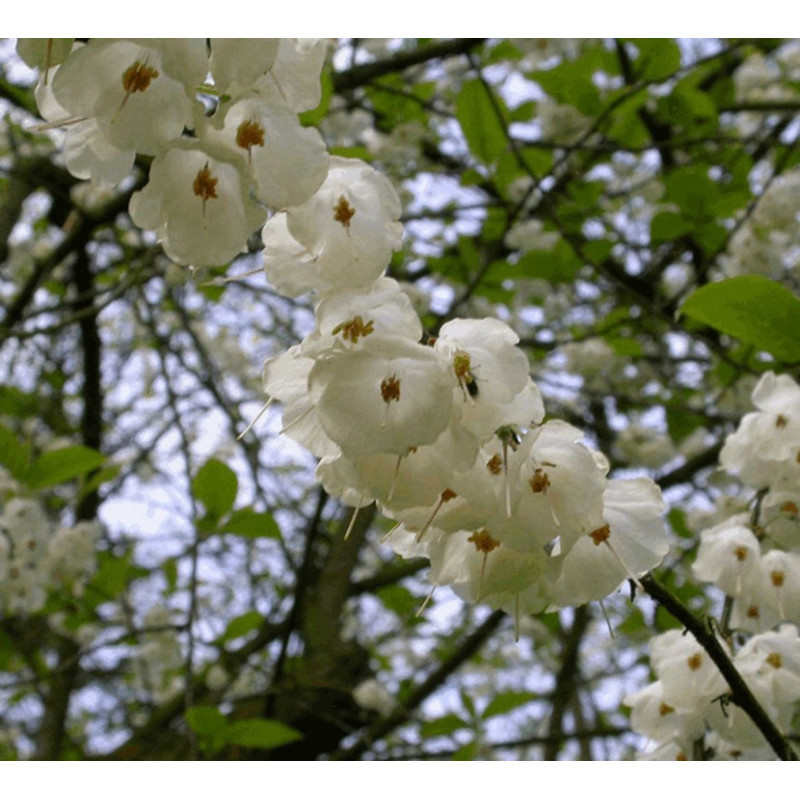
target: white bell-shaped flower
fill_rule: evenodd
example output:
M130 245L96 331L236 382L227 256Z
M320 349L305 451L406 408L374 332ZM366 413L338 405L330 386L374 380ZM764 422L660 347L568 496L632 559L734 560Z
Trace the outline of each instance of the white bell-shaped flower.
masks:
M303 354L310 357L324 354L333 349L359 349L368 338L385 335L398 336L417 343L422 335L422 324L407 295L396 281L387 277L382 277L366 288L335 292L325 295L315 310L316 325L314 330L302 343Z
M18 38L16 44L17 53L28 66L40 69L44 77L54 67L65 61L70 54L75 40L68 38L54 38L50 39L40 38Z
M134 194L130 202L130 215L140 228L155 230L166 254L179 263L200 266L214 266L226 264L246 248L248 236L264 222L266 211L252 198L250 181L235 165L211 155L191 140L179 140L153 161L150 171L150 180L144 189Z
M704 735L706 727L703 711L695 707L683 707L672 705L665 700L663 684L658 680L639 691L625 697L624 703L631 707L631 726L632 730L655 741L678 740L689 743Z
M745 415L736 432L727 438L720 454L720 463L722 467L735 473L750 486L762 487L772 485L783 462L797 461L800 451L800 386L788 376L767 372L761 377L752 394L752 399L758 411Z
M216 87L220 94L236 94L250 89L256 81L263 77L272 66L278 52L280 39L236 39L212 38L210 42L211 46L210 69Z
M701 543L692 570L697 579L715 584L732 597L752 597L757 590L761 576L759 543L746 521L746 515L738 515L712 528L701 533Z
M652 667L663 686L663 696L665 701L676 708L708 707L711 702L728 690L727 683L707 652L700 646L692 634L673 629L653 638L650 646ZM727 651L727 646L721 641L720 646Z
M481 443L488 441L501 426L512 425L525 428L540 423L544 416L544 408L537 388L530 378L527 356L516 346L518 335L500 320L488 319L455 319L443 325L433 347L450 363L455 381L455 402L460 409L460 424L473 433Z
M303 203L320 187L327 173L329 159L324 142L316 129L303 127L292 109L280 100L250 93L236 97L233 101L220 107L210 125L203 128L203 138L217 147L225 147L240 164L242 171L251 173L257 187L257 197L272 208L281 209Z
M52 80L46 82L40 81L35 90L35 95L39 111L43 118L54 124L68 122L63 127L64 141L63 148L65 163L71 174L80 179L88 179L98 185L111 186L120 182L129 174L134 162L136 154L133 150L122 150L112 144L95 118L72 120L68 111L59 104L52 92Z
M322 91L320 78L330 40L318 38L283 38L279 40L277 55L266 80L274 85L290 107L298 113L314 109L320 104Z
M203 109L186 88L205 79L207 60L204 40L110 40L94 39L73 53L58 69L53 79L53 91L57 100L70 114L80 118L94 118L113 146L124 151L130 150L149 155L156 155L162 143L179 137L185 128L193 128Z
M285 352L266 361L263 368L262 387L271 400L279 401L284 405L283 414L283 432L302 445L319 458L333 458L340 455L340 449L326 434L320 423L317 407L318 394L312 393L309 388L309 376L315 360L303 356L300 345L295 345Z
M319 393L318 412L323 428L348 456L384 454L405 455L413 448L433 443L449 424L452 404L452 385L445 365L430 348L396 336L368 338L360 350L339 352L318 358L309 375L309 387L313 393Z
M511 528L507 544L518 549L549 546L557 538L560 543L560 552L567 553L579 538L603 526L603 494L606 484L607 462L579 441L583 437L580 430L562 421L551 420L527 433L516 450L509 457L518 478L512 484L512 516L525 522L524 536L520 537ZM535 531L535 541L531 539L530 531Z
M561 575L554 587L555 599L560 606L575 605L602 599L613 592L628 578L638 578L658 566L668 551L669 547L662 517L665 505L658 486L647 477L628 480L609 480L603 495L603 509L604 525L578 539L564 558Z
M307 291L328 292L369 286L384 272L393 251L401 245L402 229L399 220L401 209L399 198L387 178L362 161L335 157L330 159L327 178L318 191L301 205L289 209L284 213L275 215L264 228L265 268L268 277L278 290L291 296ZM301 263L301 274L296 274L298 259Z

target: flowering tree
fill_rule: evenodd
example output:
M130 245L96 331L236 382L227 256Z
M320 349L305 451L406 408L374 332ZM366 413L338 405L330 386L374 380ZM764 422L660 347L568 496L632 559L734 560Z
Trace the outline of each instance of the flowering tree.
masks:
M2 136L0 368L0 747L7 758L317 759L514 758L796 759L800 689L800 301L797 297L799 42L782 40L21 40L5 43Z

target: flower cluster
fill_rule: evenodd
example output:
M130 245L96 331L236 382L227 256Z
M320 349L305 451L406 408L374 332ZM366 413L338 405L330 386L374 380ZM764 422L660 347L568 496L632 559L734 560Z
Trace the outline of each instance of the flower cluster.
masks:
M775 756L748 715L740 708L725 701L729 691L725 680L708 655L692 636L677 630L671 630L651 640L651 661L657 680L625 701L632 706L631 721L633 729L660 744L642 757L646 760L693 760L697 747L702 747L704 759L727 760L769 760ZM783 731L790 730L795 701L800 697L800 640L796 626L785 624L778 629L753 636L732 658L733 664L744 678L758 701Z
M73 593L79 593L95 567L95 545L100 532L99 524L82 522L70 527L54 527L40 502L34 499L14 496L7 500L0 510L0 614L31 614L39 611L44 607L50 590L66 587Z
M497 319L454 319L444 324L436 336L424 337L422 324L402 286L384 274L390 254L401 242L400 203L388 180L361 161L334 158L323 186L307 202L274 215L264 228L267 275L278 290L290 296L312 291L316 299L314 330L299 344L266 362L263 373L264 392L283 405L283 430L319 458L317 476L327 491L355 508L374 502L397 523L387 540L402 556L425 556L431 561L431 582L450 585L463 598L520 613L601 600L628 578L636 578L659 564L667 550L660 491L650 479L608 480L608 460L582 442L582 432L561 420L545 420L544 404L513 330Z
M51 125L65 127L65 164L74 175L101 184L116 184L128 175L138 154L151 159L148 184L131 198L130 215L138 227L156 232L166 254L179 263L205 267L226 264L246 248L248 238L265 222L268 208L277 209L302 204L322 185L328 170L328 153L318 130L301 126L297 114L318 105L321 91L319 78L326 47L325 40L282 39L238 40L206 39L91 39L85 44L68 40L18 40L18 50L24 59L44 69L36 94L40 112Z
M36 94L43 117L66 130L66 164L74 174L100 183L120 181L138 156L150 159L148 183L131 198L130 213L136 226L155 231L167 255L179 263L207 266L228 263L262 224L266 275L279 292L292 297L312 292L317 299L315 329L303 342L265 364L264 391L284 405L284 430L320 458L317 475L327 490L355 507L375 501L398 524L388 540L401 554L428 556L433 583L450 585L465 598L520 612L595 601L659 564L667 550L660 492L649 479L609 480L606 457L581 441L581 431L559 420L545 420L545 408L513 329L495 319L453 319L442 326L437 336L423 340L422 324L406 293L384 272L402 237L400 200L388 179L360 160L330 157L318 132L300 125L296 114L318 105L324 40L114 40L92 39L87 42L19 40L19 53L45 70Z
M788 730L800 693L800 510L800 386L788 376L766 372L757 383L752 398L757 410L745 415L736 431L727 438L720 454L720 465L758 492L751 513L737 513L701 533L700 547L692 570L698 579L715 585L732 601L729 625L735 641L746 642L731 658L754 694L782 731ZM632 728L661 744L649 756L659 758L691 757L695 741L719 758L771 758L763 737L740 709L720 707L719 699L729 691L726 682L691 638L672 631L652 641L651 659L658 681L627 700L633 707Z

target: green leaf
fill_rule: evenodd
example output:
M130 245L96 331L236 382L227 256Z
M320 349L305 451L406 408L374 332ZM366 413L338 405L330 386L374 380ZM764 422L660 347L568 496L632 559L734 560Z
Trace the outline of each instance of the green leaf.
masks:
M32 488L37 489L48 488L75 479L100 466L104 460L104 456L96 450L81 445L77 445L46 452L32 464L25 477L25 482Z
M185 713L187 723L193 732L201 736L216 736L222 733L226 727L227 721L225 717L217 708L209 706L197 706L188 709Z
M201 502L209 514L218 518L230 511L235 501L238 488L238 480L232 469L217 459L209 459L198 471L192 483L192 490L196 499Z
M667 95L659 99L657 106L658 117L666 123L676 128L681 128L685 134L700 135L713 133L718 125L716 105L710 95L691 86L683 85L678 87Z
M674 39L656 38L639 39L631 39L639 51L639 56L635 62L637 77L646 81L656 81L666 79L679 69L681 60L680 49Z
M667 199L676 203L689 219L708 218L714 203L719 198L720 188L709 176L706 169L696 166L688 166L683 168L678 168L667 175L664 181Z
M302 737L300 733L279 721L268 719L251 719L232 722L223 733L225 741L230 744L246 747L262 749L271 749L300 740Z
M687 316L766 352L787 363L800 363L800 299L780 283L761 276L748 275L733 278L701 287L688 297L680 310Z
M456 115L470 150L481 163L490 164L500 157L507 145L507 141L504 123L498 116L498 109L481 81L473 80L464 84L456 100ZM496 94L494 98L499 108L502 108L502 102Z
M173 593L177 587L178 575L178 567L176 558L169 558L164 562L162 566L167 583L168 590Z
M265 538L280 539L282 534L272 515L266 512L259 512L249 507L235 510L222 527L224 532L251 538Z
M539 698L538 694L527 691L515 691L511 690L496 694L488 704L484 710L482 716L485 719L505 714L519 707Z
M668 511L667 518L673 531L680 537L688 539L695 539L695 534L688 526L685 512L681 509L676 507Z
M146 569L134 566L131 562L131 552L120 555L116 555L106 551L100 551L98 555L98 569L87 584L85 596L89 604L98 604L119 597L133 579L149 574Z
M703 414L688 410L689 400L686 393L681 393L671 400L670 404L666 406L666 416L667 428L671 439L677 443L681 442L698 428L706 424L707 420Z
M4 426L0 425L0 465L6 467L13 477L19 480L23 479L29 468L30 458L30 446L26 443L19 441L15 434Z
M430 738L438 736L447 736L459 730L470 727L470 722L466 721L456 714L451 713L434 720L426 721L421 728L421 735L425 738Z
M241 637L259 628L265 618L257 611L251 610L240 615L231 620L228 624L225 631L220 638L220 642L227 642Z
M650 235L652 244L657 245L668 241L672 241L685 235L691 231L693 227L690 221L684 216L669 211L665 211L657 214L652 218Z
M452 756L450 760L457 761L471 761L475 760L478 754L479 745L477 741L473 740L459 748Z
M569 245L563 241L559 241L550 251L532 251L526 254L521 258L513 269L514 274L509 270L509 277L539 278L555 283L563 283L573 281L583 265Z
M112 465L95 471L85 482L81 488L81 496L84 496L100 487L102 485L114 479L120 472L120 465Z
M646 91L640 91L635 93L629 98L620 102L613 96L608 98L608 102L615 101L614 111L609 120L609 125L606 133L607 137L626 147L633 148L645 147L650 141L650 134L641 117L641 109L648 97ZM627 88L621 91L628 92Z
M417 611L418 611L421 603L420 599L407 588L399 584L393 584L380 589L377 593L378 597L387 609L393 612L403 619L413 620Z

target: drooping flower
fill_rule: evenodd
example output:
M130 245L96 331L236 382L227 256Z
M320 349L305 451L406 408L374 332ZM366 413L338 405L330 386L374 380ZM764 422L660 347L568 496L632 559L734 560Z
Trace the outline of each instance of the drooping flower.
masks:
M328 167L328 154L321 136L315 128L302 127L295 112L278 98L249 93L237 97L230 103L220 107L212 120L212 124L203 129L204 140L215 146L227 148L231 158L239 161L241 170L250 173L256 185L256 192L259 199L273 208L282 209L303 203L319 188L326 176Z
M130 199L130 213L133 220L140 228L155 230L166 254L179 263L200 266L225 265L245 249L249 235L263 223L267 212L252 199L250 181L235 165L207 152L192 140L178 140L152 162L149 183Z
M754 487L763 487L775 484L786 466L793 464L795 478L800 467L800 386L788 376L767 372L761 377L752 394L752 400L758 410L745 415L735 433L728 436L720 454L720 463L722 467L739 475L742 481Z
M446 428L450 419L452 403L452 384L445 365L430 348L396 336L367 339L360 350L337 352L317 359L309 375L309 386L313 392L319 392L318 412L323 428L348 456L383 454L406 455L412 448L433 443Z
M53 92L60 105L75 117L95 120L110 143L120 150L156 155L162 143L179 137L185 128L193 129L202 112L202 107L193 95L193 87L204 79L207 69L207 57L204 39L147 40L93 40L76 50L58 69L53 79Z
M281 292L293 296L306 291L329 292L370 286L386 269L393 251L399 247L403 229L399 221L401 210L399 198L387 178L360 160L333 157L330 161L327 178L318 191L305 202L272 217L262 233L265 246L265 268L268 278Z

